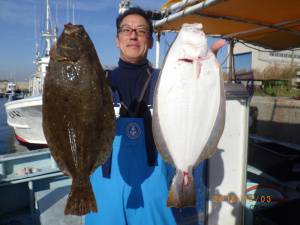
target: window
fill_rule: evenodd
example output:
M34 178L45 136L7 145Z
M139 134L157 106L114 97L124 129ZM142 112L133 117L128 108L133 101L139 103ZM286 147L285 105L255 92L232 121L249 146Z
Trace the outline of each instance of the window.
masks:
M270 52L270 56L274 57L287 58L291 58L293 57L299 59L300 57L300 55L296 54L292 55L294 54L283 53L277 52Z
M251 71L252 65L252 54L251 52L247 52L245 53L235 54L234 56L235 72L238 73L247 72Z

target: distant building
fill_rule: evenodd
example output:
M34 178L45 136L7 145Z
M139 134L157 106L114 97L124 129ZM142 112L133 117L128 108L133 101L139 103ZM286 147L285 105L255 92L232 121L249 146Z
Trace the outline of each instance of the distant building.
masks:
M279 71L285 69L294 68L295 70L293 73L295 77L296 75L297 68L300 68L300 50L274 51L273 51L248 44L246 45L240 43L236 43L234 49L235 74L251 73L254 78L259 80L270 79L285 79L284 75L282 75L283 72L280 73ZM271 70L273 67L273 70L268 74L265 70Z
M1 80L0 83L0 92L2 97L3 93L7 92L6 91L6 89L8 82L7 80Z
M0 93L4 93L8 91L8 90L15 89L20 89L22 91L27 91L28 89L28 83L26 82L18 82L14 83L4 80L6 81L0 81ZM15 86L10 86L12 84Z

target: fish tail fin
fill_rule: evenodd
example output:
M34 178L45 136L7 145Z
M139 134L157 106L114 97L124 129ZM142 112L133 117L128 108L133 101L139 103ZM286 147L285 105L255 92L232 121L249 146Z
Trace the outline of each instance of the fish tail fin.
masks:
M97 213L97 207L94 195L90 181L86 182L85 183L84 181L85 185L82 185L83 182L81 182L80 181L81 185L76 185L80 182L74 182L73 180L70 193L65 207L65 212L64 210L65 215L76 215L80 216L92 211Z
M173 179L168 198L167 203L167 207L174 207L178 208L189 207L195 207L196 205L196 196L193 177L191 172L186 172L179 170L178 169L175 176Z

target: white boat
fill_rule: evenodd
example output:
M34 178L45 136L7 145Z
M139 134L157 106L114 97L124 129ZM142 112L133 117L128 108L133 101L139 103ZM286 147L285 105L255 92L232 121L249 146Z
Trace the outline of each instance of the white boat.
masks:
M43 145L47 144L44 135L42 127L42 103L43 85L44 79L46 75L46 69L48 65L50 58L49 54L51 46L56 40L56 29L52 29L50 25L50 9L49 0L46 0L46 17L45 15L46 22L45 31L41 33L43 38L45 42L45 52L43 57L40 57L39 54L36 54L35 65L36 69L35 73L31 77L29 84L29 91L30 95L24 99L18 100L10 101L5 104L7 115L7 121L9 126L13 127L17 139L21 142L28 144L39 144Z
M32 97L26 98L21 100L11 101L5 104L7 115L7 119L8 125L14 128L15 133L16 137L20 142L32 144L47 144L44 135L42 128L42 95L37 97Z
M9 97L13 95L13 94L16 89L16 84L12 82L8 82L6 87L5 96L9 98Z

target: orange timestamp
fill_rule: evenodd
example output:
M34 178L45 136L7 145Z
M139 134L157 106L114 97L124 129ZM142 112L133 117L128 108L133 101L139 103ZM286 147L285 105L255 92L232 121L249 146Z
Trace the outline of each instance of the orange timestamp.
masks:
M273 197L270 195L248 195L250 194L245 195L241 198L233 194L225 195L224 195L217 194L212 196L212 201L215 202L223 202L236 203L242 201L252 201L266 203L270 203L273 201Z

